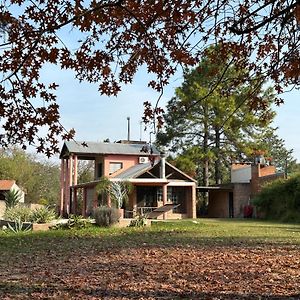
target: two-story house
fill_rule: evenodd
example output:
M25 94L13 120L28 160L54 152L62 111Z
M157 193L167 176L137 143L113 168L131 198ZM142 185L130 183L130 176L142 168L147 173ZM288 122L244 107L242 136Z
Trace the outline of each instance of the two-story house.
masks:
M133 189L129 196L129 200L124 207L125 212L125 216L131 216L137 212L149 212L157 210L156 217L167 219L192 218L196 218L196 181L172 165L166 162L164 154L159 153L154 147L151 147L151 151L147 151L147 147L144 142L121 141L116 143L87 143L83 145L74 141L64 142L60 155L61 163L61 184L60 207L61 215L67 215L70 213L81 214L85 216L91 215L94 208L102 204L110 205L110 203L99 203L99 195L97 195L95 188L102 176L106 176L111 180L122 180L131 182ZM90 182L78 183L77 169L79 160L94 160L94 180ZM81 209L79 212L79 197L81 200Z

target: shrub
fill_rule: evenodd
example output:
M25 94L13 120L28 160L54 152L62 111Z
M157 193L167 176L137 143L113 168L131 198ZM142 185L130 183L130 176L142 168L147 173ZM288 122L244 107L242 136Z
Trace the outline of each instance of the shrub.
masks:
M92 225L89 219L85 219L81 216L75 215L70 215L68 220L67 223L61 223L54 225L56 226L51 227L51 229L78 229L85 228Z
M34 209L31 214L31 216L30 221L34 223L38 223L40 224L49 222L55 219L56 218L56 214L54 210L47 207L43 207L35 209Z
M49 205L49 201L46 199L45 198L41 198L40 200L39 198L38 204L46 206Z
M147 216L143 215L139 215L137 216L132 220L131 221L129 225L129 227L143 227L147 225Z
M265 214L266 218L280 220L288 222L300 222L300 175L292 177L287 180L281 179L272 182L265 185L262 189L261 193L254 199L253 204L257 206L258 210Z
M18 206L16 207L8 208L5 210L4 217L5 220L12 221L14 222L19 220L21 222L30 222L31 220L31 211L29 208L25 207Z
M18 204L21 198L21 194L20 191L14 190L9 190L11 191L7 191L4 195L5 197L5 201L6 209L16 207Z
M103 206L99 207L94 210L94 216L96 224L100 226L110 226L118 222L118 221L120 217L119 210L115 208Z

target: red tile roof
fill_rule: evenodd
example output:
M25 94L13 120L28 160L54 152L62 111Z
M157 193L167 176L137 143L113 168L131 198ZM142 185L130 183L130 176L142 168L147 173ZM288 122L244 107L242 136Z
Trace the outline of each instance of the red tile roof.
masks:
M0 180L0 190L4 191L8 190L12 189L11 188L15 183L15 181L13 180Z

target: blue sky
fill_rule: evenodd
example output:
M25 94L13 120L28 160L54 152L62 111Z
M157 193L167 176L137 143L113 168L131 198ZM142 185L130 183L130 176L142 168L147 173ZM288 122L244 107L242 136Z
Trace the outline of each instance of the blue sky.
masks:
M277 112L277 116L275 117L274 126L278 127L278 134L281 138L285 140L287 149L293 149L293 155L300 163L300 136L299 138L300 130L300 107L299 103L300 99L300 90L293 90L293 91L283 94L282 97L284 99L285 103L279 107L276 107L275 110Z
M111 142L127 138L127 117L131 118L131 139L140 140L140 139L149 141L149 133L143 131L141 135L141 120L143 112L143 102L147 100L154 103L158 96L157 93L147 86L148 78L145 70L139 70L132 85L123 86L121 91L117 97L111 97L101 96L97 89L97 85L85 83L79 83L75 80L72 72L68 71L59 71L55 67L47 68L46 74L48 81L55 80L60 83L57 95L61 113L62 123L66 128L70 128L74 127L76 131L76 140L83 141L102 141L108 137ZM300 162L300 144L299 140L300 118L300 92L296 90L282 95L286 103L279 107L275 107L277 115L273 126L278 127L278 135L286 141L286 148L294 150L294 156ZM175 88L181 84L181 78L179 75L173 78L169 85L165 90L161 103L162 107L173 96Z

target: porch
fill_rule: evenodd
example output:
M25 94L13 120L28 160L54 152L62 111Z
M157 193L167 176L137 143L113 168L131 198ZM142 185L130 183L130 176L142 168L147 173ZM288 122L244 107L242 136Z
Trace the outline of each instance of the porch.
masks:
M129 196L129 201L122 206L124 210L124 218L132 218L138 215L147 215L151 218L160 219L181 219L190 217L194 217L193 205L192 201L194 188L192 184L187 184L180 186L176 186L171 182L163 184L159 183L147 185L144 181L144 185L133 183L134 188ZM70 186L70 202L69 213L76 214L80 214L86 217L92 215L94 208L104 205L111 206L113 205L108 197L101 195L97 195L95 188L99 181L94 181L92 182Z

